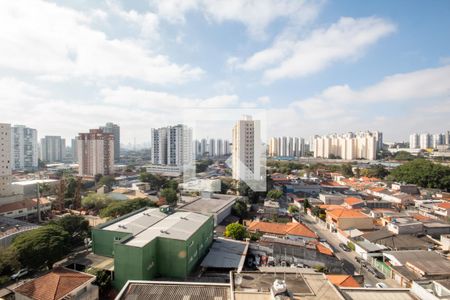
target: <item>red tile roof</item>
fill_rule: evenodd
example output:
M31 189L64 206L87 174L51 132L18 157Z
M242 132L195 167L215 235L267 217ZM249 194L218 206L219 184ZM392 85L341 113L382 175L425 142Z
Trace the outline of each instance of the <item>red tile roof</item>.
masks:
M37 199L26 199L28 200L24 200L0 205L0 213L4 213L17 210L24 209L31 209L35 206L37 205ZM51 202L46 198L40 198L40 204L43 205L48 204Z
M344 275L336 274L338 275L328 274L330 275L326 275L328 280L335 285L341 287L360 287L360 284L350 275Z
M55 268L54 270L47 274L25 283L14 289L15 292L35 300L54 300L61 299L65 296L94 278L95 276L63 268Z
M264 233L270 233L280 235L289 235L302 236L312 238L317 238L317 235L307 227L300 223L285 223L287 224L254 221L250 223L248 229L251 231L255 231L257 230Z
M327 214L336 219L341 218L369 218L368 216L362 213L358 210L352 209L346 209L342 208L344 209L336 209L328 211Z
M359 198L353 197L348 197L344 199L345 203L349 205L353 205L358 204L363 202L364 201Z
M448 202L442 202L444 203L439 203L437 206L440 208L446 209L450 209L450 203Z
M317 251L321 253L329 256L333 256L333 251L332 251L327 247L320 243L319 243L316 245Z

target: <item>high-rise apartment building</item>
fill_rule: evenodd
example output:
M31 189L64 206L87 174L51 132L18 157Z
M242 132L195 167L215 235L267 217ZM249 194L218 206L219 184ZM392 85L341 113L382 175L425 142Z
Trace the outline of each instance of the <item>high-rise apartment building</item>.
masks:
M113 134L114 138L114 161L117 162L120 160L120 126L116 124L109 122L104 125L106 126L101 126L100 128L104 133L108 133Z
M38 168L38 151L37 130L21 125L16 125L11 128L11 162L12 170L32 170Z
M434 149L438 148L438 146L445 144L445 135L443 134L433 134L432 137L432 146Z
M216 156L221 157L224 155L224 149L223 140L221 139L217 139L216 142Z
M335 134L323 136L316 136L314 140L314 157L326 158L335 157L339 157L346 160L359 159L375 160L376 158L378 146L378 142L377 137L380 135L373 132L364 132L354 133L350 132L350 133L339 135Z
M41 139L41 160L48 162L59 162L63 161L65 154L65 139L61 138L61 136L46 136Z
M111 175L114 173L114 135L110 133L106 133L99 129L92 129L87 133L79 133L77 140L79 167L79 176L95 176L96 174Z
M209 138L208 149L208 153L210 157L215 157L216 155L216 144L215 139L211 138L210 140Z
M251 116L244 116L242 120L238 120L233 128L232 133L232 175L233 179L249 181L248 180L260 181L262 178L261 165L262 147L261 145L260 120L252 120Z
M151 155L152 164L165 165L182 166L182 165L192 161L193 156L192 147L192 130L186 126L182 125L178 125L154 129L153 127L151 134L152 148L152 157Z
M71 139L71 155L74 162L78 162L78 153L77 138L73 139Z
M432 138L431 134L427 133L421 133L419 137L419 145L420 149L426 149L431 148L432 144Z
M12 195L12 188L11 183L12 179L11 164L11 128L10 124L0 123L0 197L4 197Z
M228 140L224 140L224 155L230 155L231 153L231 149L230 142Z
M272 157L280 156L289 157L299 157L304 156L305 152L305 142L303 138L293 137L272 137L269 141L268 154Z
M410 135L409 139L410 149L416 149L420 148L420 138L419 134L415 133L414 133Z

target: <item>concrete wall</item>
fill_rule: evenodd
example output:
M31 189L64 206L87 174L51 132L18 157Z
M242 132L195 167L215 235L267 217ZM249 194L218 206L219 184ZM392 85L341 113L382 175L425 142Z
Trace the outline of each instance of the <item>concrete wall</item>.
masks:
M128 233L104 230L97 228L92 228L91 234L93 243L92 244L92 249L95 254L104 256L113 257L114 255L114 246L115 240L125 237Z

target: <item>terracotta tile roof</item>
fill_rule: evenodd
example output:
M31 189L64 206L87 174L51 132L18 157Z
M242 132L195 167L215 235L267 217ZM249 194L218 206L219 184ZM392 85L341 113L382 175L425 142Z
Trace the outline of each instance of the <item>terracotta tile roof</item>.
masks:
M329 181L327 182L320 183L322 184L320 185L327 186L333 186L338 187L342 187L344 186L338 183L339 182L331 181L331 182Z
M329 256L333 256L333 251L331 251L331 250L320 243L319 243L316 245L317 251L321 253Z
M432 220L432 218L418 214L413 214L412 217L418 221L423 221Z
M330 274L326 275L328 280L335 285L341 287L360 287L360 284L350 275L342 275L338 274L334 275L333 274Z
M264 222L254 221L249 224L248 230L253 231L259 230L258 231L266 233L270 233L280 235L289 235L302 236L312 238L317 238L316 234L304 225L299 223L285 223L287 224Z
M324 209L328 211L330 211L336 209L344 209L341 205L331 204L323 204L318 206L320 207L318 208Z
M4 213L17 210L24 209L31 209L35 206L37 205L37 199L26 199L28 200L19 201L0 205L0 213ZM51 202L46 198L40 198L40 201L41 205L49 204Z
M15 292L34 300L54 300L61 299L75 289L78 288L94 278L95 276L63 268L56 268L47 274L25 283L14 289Z
M450 209L450 203L448 202L442 202L444 203L439 203L437 206L440 208L446 209Z
M353 197L348 197L344 199L345 203L349 205L353 205L358 204L363 202L364 201L359 198Z
M368 216L362 213L358 210L352 209L347 209L343 208L341 209L337 209L331 210L327 212L330 216L336 219L341 218L369 218Z
M370 188L368 189L374 192L381 192L386 190L385 188L381 187L372 187L374 188Z

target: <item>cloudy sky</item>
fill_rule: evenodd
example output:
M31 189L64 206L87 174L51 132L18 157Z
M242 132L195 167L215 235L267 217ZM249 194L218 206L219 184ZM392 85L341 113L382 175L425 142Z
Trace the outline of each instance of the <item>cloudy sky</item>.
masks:
M25 125L38 129L39 135L61 135L68 138L109 121L117 123L122 127L122 141L127 143L136 139L138 143L148 142L152 128L181 122L191 109L200 110L207 116L211 110L223 109L224 119L239 117L237 108L253 108L266 111L268 135L288 135L308 137L314 134L363 130L382 130L387 141L406 140L410 132L439 132L450 129L450 2L445 0L428 2L407 0L362 2L358 0L321 1L281 0L228 0L100 1L76 0L68 1L15 0L0 2L0 122ZM231 136L231 129L219 122L220 126L209 126L206 135Z

